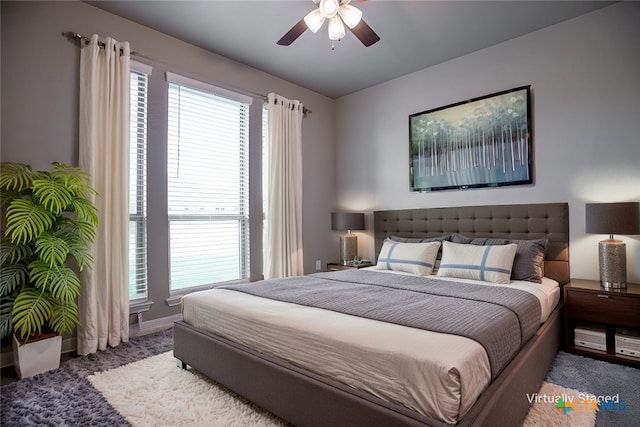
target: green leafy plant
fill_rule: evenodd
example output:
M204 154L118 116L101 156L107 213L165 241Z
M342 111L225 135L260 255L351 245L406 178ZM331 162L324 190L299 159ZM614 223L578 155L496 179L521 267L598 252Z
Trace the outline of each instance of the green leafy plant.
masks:
M62 334L71 332L79 323L77 298L82 290L78 273L94 262L88 248L95 239L98 225L97 209L88 196L97 192L91 187L89 174L80 168L54 162L51 171L34 171L31 166L19 163L0 163L0 192L2 215L2 234L0 240L0 335L3 340L15 333L20 342L26 342L31 336L42 333L43 329Z

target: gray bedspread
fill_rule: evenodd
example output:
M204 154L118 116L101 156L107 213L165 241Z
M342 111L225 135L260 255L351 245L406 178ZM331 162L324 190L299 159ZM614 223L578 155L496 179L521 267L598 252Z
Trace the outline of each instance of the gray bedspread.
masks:
M525 343L534 335L540 323L541 307L537 298L525 291L501 286L487 286L441 280L437 278L386 274L369 270L355 270L350 270L268 280L243 284L223 286L221 287L275 300L316 307L356 316L438 332L463 336L474 340L485 348L491 365L492 380L496 377Z

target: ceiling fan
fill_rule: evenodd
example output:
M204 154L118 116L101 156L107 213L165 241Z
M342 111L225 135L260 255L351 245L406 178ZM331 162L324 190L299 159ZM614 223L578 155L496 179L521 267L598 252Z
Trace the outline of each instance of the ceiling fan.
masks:
M329 38L333 41L342 39L345 35L344 23L356 37L367 47L372 45L381 39L362 18L362 12L355 7L349 4L352 0L313 0L314 3L318 5L318 8L309 13L288 31L276 44L287 46L292 43L308 29L315 33L320 29L325 20L329 20L328 28ZM356 0L362 2L367 0Z

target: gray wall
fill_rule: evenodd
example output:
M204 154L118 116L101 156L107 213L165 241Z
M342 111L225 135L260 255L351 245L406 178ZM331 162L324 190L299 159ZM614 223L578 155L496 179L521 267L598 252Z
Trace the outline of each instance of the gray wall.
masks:
M153 66L149 99L149 193L164 194L165 172L166 156L166 93L165 70L231 89L240 89L259 94L265 94L272 91L293 99L299 99L314 112L303 120L303 231L305 272L315 272L315 260L329 261L336 258L337 244L330 232L330 213L334 203L335 174L334 153L334 100L328 98L255 69L251 68L113 15L82 2L2 2L2 54L2 99L1 160L29 163L39 169L47 169L52 161L78 164L78 138L79 48L60 34L70 30L87 36L95 33L131 43L131 49L147 57L138 59ZM149 261L150 299L155 302L144 321L179 313L179 307L169 307L164 303L168 295L166 202L161 196L157 204L149 204ZM259 181L254 185L251 200L254 207L261 202ZM259 136L260 124L252 121L251 137ZM251 172L259 178L261 171L254 166Z
M314 272L316 259L329 262L337 257L337 233L329 231L331 208L371 212L375 209L489 204L569 201L571 212L571 256L573 277L597 278L597 242L604 237L584 234L584 202L640 200L640 60L637 47L640 43L640 3L625 2L347 96L336 101L79 2L2 2L1 38L1 160L27 162L44 169L54 160L77 164L78 48L59 33L72 30L87 35L94 33L130 41L133 49L153 60L152 91L150 95L149 170L150 189L160 190L165 179L162 169L152 165L165 163L166 91L163 74L167 70L229 88L238 88L262 94L272 91L301 101L314 111L303 123L305 271ZM410 194L408 175L408 115L444 105L527 84L532 84L535 182L532 186L419 194ZM151 300L156 301L146 320L175 314L178 310L163 304L168 292L165 205L149 206ZM627 245L629 279L640 283L640 236L622 236ZM374 258L370 232L359 233L360 256Z
M606 236L585 234L585 202L640 201L640 2L623 2L542 30L379 85L339 99L336 110L337 205L342 208L369 212L380 209L567 201L570 206L571 269L573 277L598 279L597 242ZM445 191L419 194L409 192L408 159L408 115L499 91L532 84L535 179L534 185L460 191ZM627 243L628 275L630 281L640 282L640 236L617 236ZM371 232L359 233L359 253L366 257L374 257ZM372 227L370 214L368 228Z

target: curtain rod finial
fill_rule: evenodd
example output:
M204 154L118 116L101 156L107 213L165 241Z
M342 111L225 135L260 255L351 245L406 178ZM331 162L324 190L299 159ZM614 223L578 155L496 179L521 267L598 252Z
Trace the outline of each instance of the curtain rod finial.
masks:
M62 32L61 35L69 39L69 40L77 42L82 41L83 37L83 36L76 32Z

